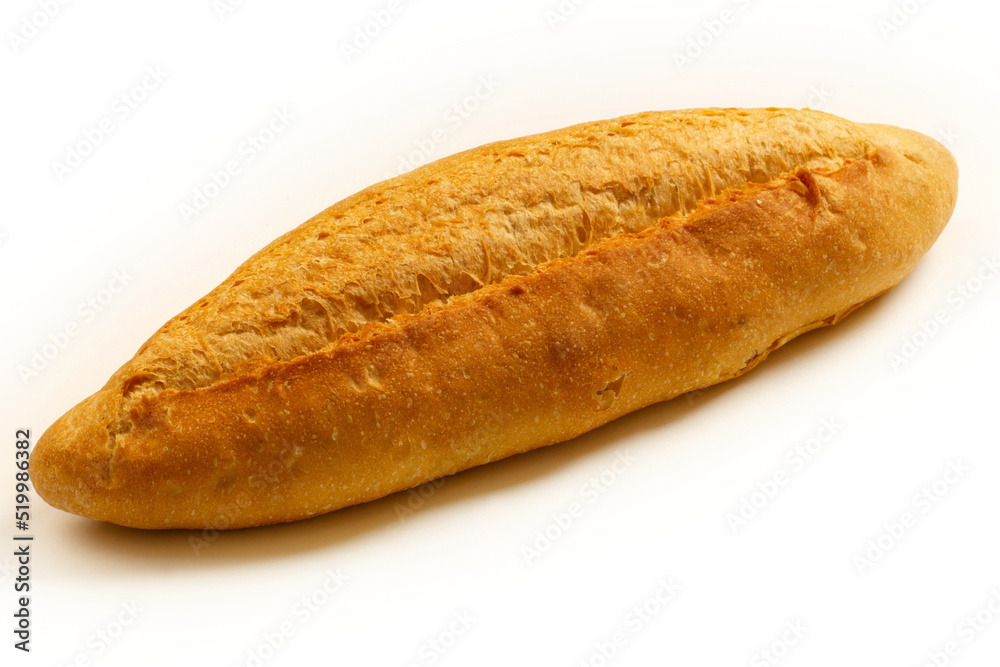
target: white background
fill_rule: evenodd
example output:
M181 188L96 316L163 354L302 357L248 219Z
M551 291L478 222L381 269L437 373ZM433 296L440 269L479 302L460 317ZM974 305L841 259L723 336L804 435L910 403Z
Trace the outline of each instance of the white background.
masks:
M350 60L342 49L387 2L246 1L222 15L213 0L68 2L46 20L37 0L6 0L0 13L2 82L0 256L3 289L0 538L1 663L8 665L769 665L922 665L953 640L955 656L937 655L938 664L996 665L1000 651L1000 590L1000 450L997 437L998 311L996 181L999 52L996 3L871 1L563 2L546 1L411 0ZM158 326L215 286L251 253L327 206L391 174L440 128L432 159L490 141L638 111L702 106L812 106L858 121L898 124L933 135L951 146L961 168L960 203L939 241L900 287L836 326L795 340L741 380L643 410L578 439L457 475L419 501L405 493L296 524L227 533L135 531L66 515L33 498L32 654L12 649L14 430L30 426L34 440L61 414L101 386ZM239 160L241 172L187 223L180 211L228 160ZM113 130L68 174L54 167L107 117ZM251 161L239 146L266 126L276 108L294 117ZM823 419L835 420L837 433L803 466L788 457L820 432ZM446 121L448 110L475 93L482 76L493 83L461 124ZM33 356L73 324L77 333L29 375ZM916 498L955 465L967 471L938 484L934 503ZM760 506L744 526L730 525L745 499ZM565 530L553 524L574 501L584 510ZM754 494L782 471L789 477L769 498ZM884 533L909 511L915 519L897 538ZM122 119L120 95L145 97ZM670 579L680 590L666 603L655 596ZM323 589L331 571L347 578L335 593ZM603 474L608 485L599 494L585 484ZM140 91L148 67L164 73ZM635 460L609 473L620 451ZM979 631L964 620L983 609ZM100 313L80 305L103 298Z

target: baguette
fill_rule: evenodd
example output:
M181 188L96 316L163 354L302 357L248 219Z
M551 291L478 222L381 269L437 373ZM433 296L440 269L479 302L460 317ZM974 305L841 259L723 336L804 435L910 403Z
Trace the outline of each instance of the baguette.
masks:
M390 494L458 471L574 437L636 409L743 374L784 343L807 330L836 323L855 308L895 286L934 242L952 213L957 194L957 165L947 149L924 135L891 126L856 124L819 111L772 109L712 109L643 113L482 146L367 188L324 211L261 250L207 295L161 327L103 387L57 420L40 438L32 456L32 479L40 496L55 507L84 516L139 528L238 528L298 520Z

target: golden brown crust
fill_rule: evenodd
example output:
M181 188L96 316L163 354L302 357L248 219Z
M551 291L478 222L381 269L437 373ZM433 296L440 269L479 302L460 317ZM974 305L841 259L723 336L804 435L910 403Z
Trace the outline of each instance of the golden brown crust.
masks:
M193 334L159 333L99 392L69 412L46 431L33 454L33 480L42 496L55 506L83 515L138 527L240 527L294 520L382 496L479 464L570 438L640 407L744 373L794 335L830 323L899 282L940 233L954 205L958 179L954 161L944 148L920 134L885 126L859 126L825 114L784 110L706 110L633 116L675 135L670 153L688 146L687 173L700 163L715 184L730 167L728 192L712 191L661 168L662 184L646 192L656 215L624 209L609 215L604 238L587 237L587 244L566 244L577 231L553 222L541 250L520 269L480 273L481 288L449 290L447 303L432 299L413 308L387 309L348 334L329 325L325 344L287 341L287 359L252 362L255 337L237 352L201 348L218 370L214 375L197 362L174 378L149 358L150 350L184 349ZM496 144L443 161L345 200L257 254L211 294L220 300L256 277L264 283L279 261L291 264L284 271L303 271L303 260L282 251L313 238L343 211L357 211L402 189L415 197L429 174L482 188L482 157L496 152ZM514 177L525 171L487 172L508 202L546 188L559 197L567 181L596 182L584 162L536 187ZM588 138L599 128L628 129L632 120L615 119L503 144L525 157L554 136ZM622 168L614 183L634 182L637 159L609 138L598 152ZM465 244L493 233L472 223L454 236ZM441 213L442 204L424 199L415 204L429 222ZM677 179L685 183L668 206L659 200ZM188 309L226 320L215 305ZM449 268L456 276L474 266L469 258ZM750 145L744 123L762 122ZM288 281L277 279L269 287L292 294ZM278 302L261 296L260 312ZM708 126L715 141L699 146ZM351 306L336 316L350 317L361 311ZM422 249L413 261L437 256ZM248 303L240 317L253 317Z
M766 182L796 169L835 168L872 150L868 134L847 121L826 114L780 109L748 110L705 110L647 113L591 123L479 147L373 186L338 203L273 242L237 269L225 282L162 327L114 378L129 399L167 389L197 389L280 360L288 360L326 348L346 332L473 291L510 275L525 275L547 260L576 255L595 242L621 233L642 231L664 217L689 213L704 199L749 182Z

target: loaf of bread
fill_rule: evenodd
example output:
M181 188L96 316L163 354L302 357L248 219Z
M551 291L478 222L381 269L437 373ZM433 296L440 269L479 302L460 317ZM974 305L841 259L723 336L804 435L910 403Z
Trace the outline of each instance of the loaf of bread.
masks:
M788 340L811 329L835 323L855 308L898 284L935 240L952 213L957 193L957 167L949 151L924 135L890 126L856 124L819 111L772 109L712 109L642 113L488 145L443 159L356 193L279 238L240 266L226 281L167 323L98 391L57 420L36 444L30 474L39 494L54 507L96 519L142 528L237 528L297 520L390 494L464 469L572 438L629 412L743 374Z

